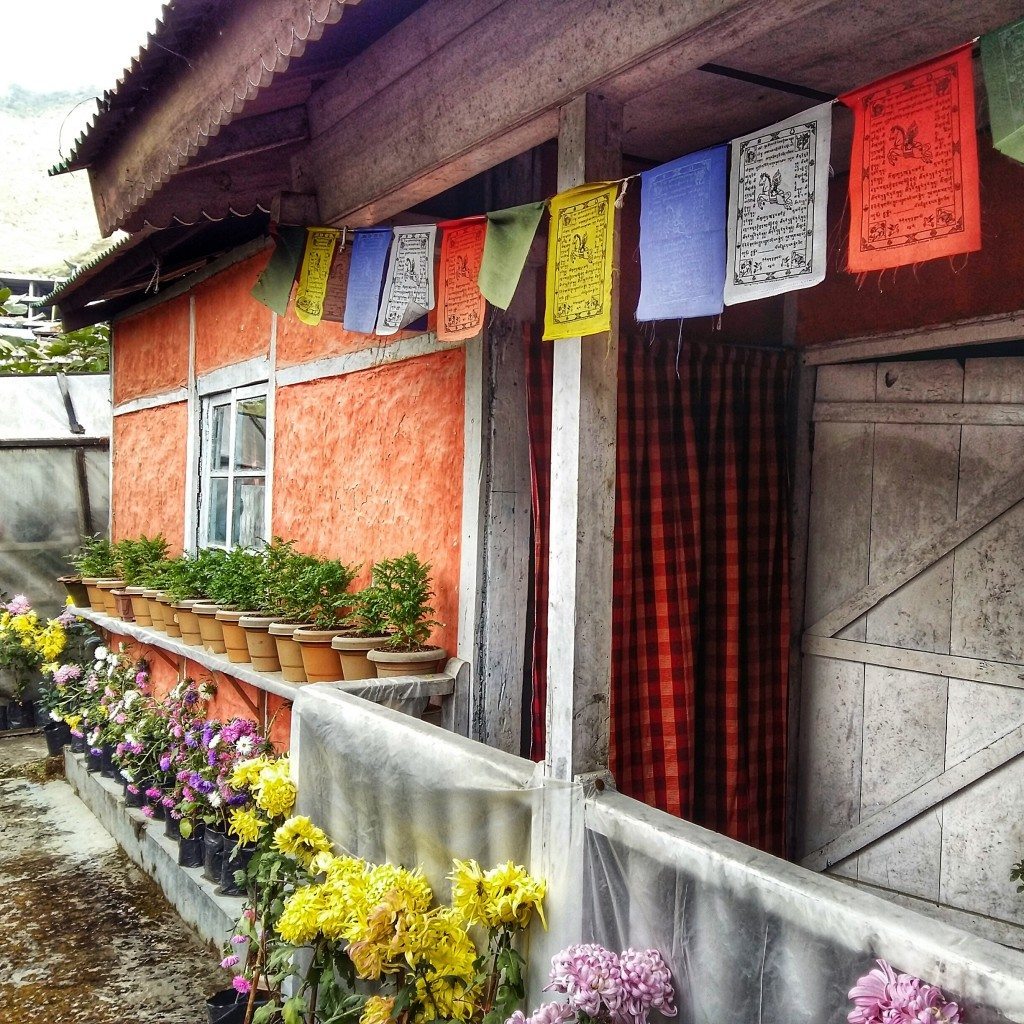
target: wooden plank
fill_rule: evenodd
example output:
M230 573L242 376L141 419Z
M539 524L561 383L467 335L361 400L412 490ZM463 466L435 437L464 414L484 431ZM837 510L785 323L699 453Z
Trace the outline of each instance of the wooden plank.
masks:
M825 870L848 858L902 825L921 815L953 794L1024 754L1024 723L989 743L954 766L923 782L893 803L862 820L859 824L802 859L800 864L812 870Z
M813 418L815 422L874 423L937 425L985 425L989 426L1024 425L1024 406L1008 404L900 403L871 402L857 403L827 402L815 404Z
M945 677L952 677L973 682L1024 690L1024 664L963 657L874 643L805 634L803 641L803 654Z
M873 607L881 600L894 592L931 565L1024 499L1024 474L1019 472L989 490L957 520L946 525L912 546L907 547L898 564L873 583L868 584L838 607L808 628L807 632L823 636L833 636L846 625Z
M612 327L610 334L559 340L554 347L551 461L551 500L549 553L548 672L545 772L549 776L568 781L583 773L607 771L609 758L613 555L617 427L619 231L615 228ZM558 190L562 191L589 180L610 180L621 176L621 110L591 95L582 95L562 109L559 140Z
M807 16L825 5L826 0L712 0L699 4L665 3L661 0L632 0L627 9L617 4L596 5L587 0L518 0L501 4L450 39L442 25L452 18L452 5L444 0L432 0L419 15L421 39L443 38L446 42L423 51L423 60L370 96L360 91L361 102L328 126L313 116L314 141L292 161L298 188L317 191L327 222L359 225L383 219L426 199L472 172L498 163L552 136L555 112L574 97L594 91L625 71L638 69L629 91L637 96L659 80L643 68L652 57L673 51L673 64L680 73L756 38L770 29ZM391 59L389 36L374 45ZM332 87L332 97L344 90Z

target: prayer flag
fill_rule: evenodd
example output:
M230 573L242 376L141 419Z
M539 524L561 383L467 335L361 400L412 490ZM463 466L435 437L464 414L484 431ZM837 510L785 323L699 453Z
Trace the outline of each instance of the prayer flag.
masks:
M825 103L757 132L736 139L732 142L726 273L724 300L729 305L814 286L824 280L826 264L828 174L831 140L831 103Z
M716 315L722 312L725 270L727 164L727 146L720 146L680 158L641 174L640 248L641 290L635 319L643 321Z
M251 290L251 295L260 302L282 316L286 314L292 287L303 253L307 230L301 227L278 227L276 234L276 242L273 254Z
M478 281L479 289L489 303L506 311L514 296L545 206L545 202L537 202L493 212L487 215L486 237Z
M294 306L297 317L303 322L313 326L318 325L322 317L327 284L339 230L331 228L307 228L307 239L299 277L299 282Z
M615 201L620 184L603 182L586 184L559 194L550 201L551 227L549 234L544 340L590 335L610 330Z
M1024 163L1024 18L982 37L980 43L982 65L988 98L988 106L994 144L996 149L1007 156Z
M440 223L442 234L439 281L437 302L438 312L436 331L438 340L455 341L471 338L477 335L483 327L486 303L477 283L487 228L487 218L480 216Z
M395 334L434 307L434 250L436 231L436 225L395 226L382 300L376 326L376 334L383 336Z
M382 279L392 238L392 230L388 228L357 229L353 241L346 294L343 325L346 331L369 334L374 332L380 301Z
M345 300L351 260L352 247L343 243L336 250L328 277L323 304L322 320L337 323L343 323L345 312Z
M851 227L847 268L853 273L885 269L979 249L981 244L980 207L971 48L969 44L943 57L879 81L840 98L854 112L854 130L850 166Z

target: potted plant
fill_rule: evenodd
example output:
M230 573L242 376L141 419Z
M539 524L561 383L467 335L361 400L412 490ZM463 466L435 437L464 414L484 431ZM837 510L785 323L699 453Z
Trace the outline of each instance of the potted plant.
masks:
M291 557L282 566L273 588L271 609L274 613L273 619L267 627L267 633L275 645L278 662L284 680L295 683L304 683L308 681L303 664L300 644L293 639L295 630L307 624L303 619L306 602L299 577L318 561L315 556L292 552Z
M294 581L293 597L297 619L305 623L294 631L293 640L299 644L305 674L308 682L324 682L342 679L340 655L332 646L332 641L348 631L343 619L351 606L352 596L348 589L358 572L359 566L345 564L335 559L318 559L307 565Z
M209 583L210 597L219 605L215 615L223 632L224 643L229 660L234 663L248 663L250 658L244 631L238 621L244 616L262 611L267 587L268 566L265 552L242 548L234 548L225 554Z
M103 612L107 609L102 593L96 585L100 579L109 579L114 570L112 547L108 539L99 535L95 535L86 539L82 544L78 552L69 557L87 593L88 604L94 611Z
M262 672L277 672L282 670L275 639L268 631L280 616L275 613L280 602L279 594L310 559L296 553L291 542L285 542L279 538L274 538L272 542L262 553L264 560L263 592L259 597L258 611L240 616L238 623L244 634L250 660L255 670Z
M180 636L180 631L175 621L164 589L172 571L172 560L163 558L144 566L140 573L139 580L143 590L142 595L147 602L152 628L165 632L170 636Z
M217 549L202 549L194 555L186 555L169 563L164 589L174 613L183 641L192 646L202 646L204 642L201 620L196 607L208 603L210 584L225 554Z
M428 644L433 628L441 624L432 618L433 609L429 602L432 595L429 576L430 564L421 562L415 553L409 552L399 557L380 561L373 568L373 585L380 590L378 598L383 604L384 616L390 635L386 641L368 652L368 659L375 664L378 678L436 672L447 654L443 649Z
M343 677L346 681L376 678L376 669L367 656L369 651L382 645L389 639L388 612L389 603L384 589L377 578L376 566L373 572L374 578L368 586L352 595L352 610L346 620L350 628L347 634L336 637L332 642L333 648L338 651L341 662Z
M124 592L131 604L132 613L137 624L144 626L152 626L148 602L144 595L143 579L148 568L166 558L167 544L162 534L150 539L144 535L136 539L123 540L114 546L115 558L118 573L125 582Z

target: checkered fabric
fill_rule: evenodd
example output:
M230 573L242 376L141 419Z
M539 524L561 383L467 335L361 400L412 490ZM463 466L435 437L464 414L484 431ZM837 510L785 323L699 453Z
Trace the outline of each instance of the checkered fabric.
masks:
M688 343L677 356L674 345L650 345L635 337L621 342L612 665L612 770L621 791L751 845L785 854L787 703L789 631L786 399L792 364L788 353ZM550 454L551 346L529 345L528 367L536 545L533 714L535 758L543 756L547 521Z

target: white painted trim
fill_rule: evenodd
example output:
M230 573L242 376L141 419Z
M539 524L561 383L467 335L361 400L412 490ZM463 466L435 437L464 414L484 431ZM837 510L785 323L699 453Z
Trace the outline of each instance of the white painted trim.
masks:
M252 384L264 383L268 381L271 367L270 360L267 356L260 356L213 370L196 378L196 389L200 397L227 391Z
M428 333L392 343L285 367L277 371L277 385L283 387L333 377L342 376L463 346L464 342L438 342L434 334ZM475 340L469 345L479 345L481 341Z
M265 454L265 493L264 522L268 544L274 536L273 505L276 434L275 423L276 409L277 373L276 369L277 357L277 341L278 319L277 313L271 310L271 317L268 356L269 369L267 385L266 449Z
M201 407L196 386L196 322L194 293L189 293L189 337L188 360L186 461L185 478L185 500L183 550L187 553L194 553L197 547L198 531L199 463L199 432L201 428Z
M116 417L188 401L188 387L180 387L169 391L157 394L144 396L121 403L113 408L112 416Z

